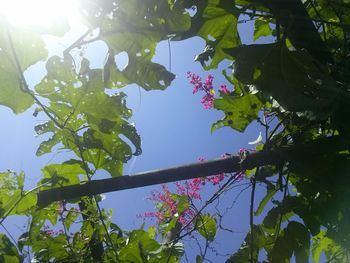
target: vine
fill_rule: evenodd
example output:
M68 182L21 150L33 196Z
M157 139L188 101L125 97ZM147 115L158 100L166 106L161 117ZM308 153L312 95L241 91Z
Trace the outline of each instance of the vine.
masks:
M348 198L349 193L349 122L350 56L349 52L350 4L346 0L272 1L111 1L79 1L79 8L86 30L65 49L62 56L48 56L42 34L61 35L54 28L42 30L14 26L1 17L0 34L0 56L2 63L0 70L0 104L19 114L36 106L34 117L41 116L46 120L35 127L37 134L46 137L37 150L37 156L55 152L58 147L71 152L70 156L60 163L47 165L42 168L42 177L35 188L24 191L24 173L17 174L11 171L0 173L0 222L6 233L0 233L0 262L39 261L44 262L179 262L185 253L185 238L199 236L204 238L204 249L200 240L193 238L200 249L195 261L209 260L208 252L218 253L213 245L218 229L235 232L222 226L223 214L216 205L216 217L205 210L224 195L231 195L230 189L247 185L238 183L244 176L250 180L249 230L239 250L226 257L228 262L289 262L293 256L297 262L320 261L322 252L327 262L349 262L350 239ZM133 113L126 105L126 95L118 89L134 83L147 90L162 90L169 86L176 76L171 71L171 58L168 69L152 61L158 42L165 41L179 41L193 37L201 37L205 42L205 49L195 58L207 70L213 70L229 61L233 62L221 72L230 85L221 85L217 96L214 90L214 77L210 73L204 82L197 74L189 72L188 77L194 93L203 92L201 102L205 109L215 109L222 112L223 117L212 125L212 132L224 127L243 133L252 122L265 129L264 140L258 139L255 151L241 150L238 156L229 155L226 159L210 161L127 177L123 175L123 166L132 156L141 154L141 139L134 126L128 122ZM158 211L145 214L158 219L157 230L153 228L124 231L110 221L111 213L100 206L102 192L168 182L184 179L191 181L176 184L177 194L163 185L163 192L153 195ZM88 46L101 40L107 47L106 60L102 68L92 68L85 51ZM28 230L17 239L3 226L4 220L14 215L29 217ZM253 41L265 36L270 43L242 45L239 26L247 16L254 22ZM27 69L41 61L46 61L46 76L33 87L29 86L24 74ZM210 183L217 187L211 197L199 206L201 185ZM129 63L122 71L117 67L115 56L122 52L127 52ZM265 187L266 193L256 208L256 187ZM111 178L100 180L94 180L102 170Z

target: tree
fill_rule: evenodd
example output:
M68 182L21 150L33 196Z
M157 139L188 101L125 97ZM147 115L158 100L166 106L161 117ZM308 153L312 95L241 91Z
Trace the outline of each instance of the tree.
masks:
M349 189L349 125L346 119L349 113L350 63L349 43L350 3L346 0L300 0L172 1L111 1L80 1L81 13L89 30L66 49L62 57L48 57L41 36L43 29L30 31L15 27L5 21L1 22L1 37L0 102L18 114L35 104L37 108L35 114L48 117L46 122L35 127L38 135L50 134L49 139L42 142L37 152L38 156L52 151L58 144L74 153L75 157L58 164L51 164L43 167L43 177L34 190L24 190L24 174L16 174L10 171L0 174L1 222L11 215L26 215L31 217L30 229L20 237L17 247L5 234L1 235L1 257L4 262L21 262L26 255L24 247L29 246L37 261L70 262L101 262L178 262L184 249L176 242L161 244L154 239L156 233L152 230L123 231L109 220L109 213L100 208L98 194L53 203L45 208L36 208L38 191L80 184L82 174L85 182L91 182L93 175L99 170L105 170L113 177L121 176L123 164L133 155L141 155L140 138L134 126L128 123L131 113L125 103L125 94L118 92L108 95L104 90L122 87L133 82L147 89L165 89L175 77L162 66L151 61L157 43L163 40L180 41L197 35L206 41L205 50L196 57L205 69L215 69L224 59L233 61L232 67L222 73L235 89L231 92L220 92L220 98L213 99L213 107L224 112L225 117L213 124L212 131L227 126L241 132L256 119L265 129L265 143L257 146L257 155L244 151L238 161L256 168L248 176L251 181L250 231L240 248L226 262L259 262L259 252L265 252L265 262L288 262L294 254L297 262L308 262L311 249L313 260L317 262L323 251L329 262L349 262L350 232L349 226L350 210L348 205ZM108 45L107 59L103 69L91 69L84 55L84 47L98 40ZM272 43L242 45L237 27L241 19L254 21L254 39L269 35ZM29 87L23 73L28 67L46 58L47 75L32 91ZM211 242L216 226L209 216L199 213L195 216L199 221L194 228ZM267 194L254 213L255 190L258 183L265 185ZM119 70L113 57L123 51L127 52L129 63L124 70ZM272 206L261 224L254 224L254 215L260 215L269 201ZM59 219L63 222L63 232L52 232L45 228L46 221L55 225ZM82 219L81 230L70 236L69 228L77 218ZM176 227L177 220L171 220L163 234ZM180 196L174 196L174 202L189 206ZM133 144L134 152L128 143L117 135L124 135ZM259 162L257 156L269 156L268 161ZM73 50L80 50L79 59L71 54ZM62 34L54 28L44 33ZM273 199L281 191L282 198Z

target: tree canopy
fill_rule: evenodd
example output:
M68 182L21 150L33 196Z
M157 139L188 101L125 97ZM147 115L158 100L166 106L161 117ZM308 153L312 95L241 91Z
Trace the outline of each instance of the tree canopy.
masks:
M133 113L126 105L126 95L118 89L134 83L147 90L165 90L176 77L166 67L152 61L157 44L162 41L179 41L199 36L207 42L204 51L195 57L205 70L215 69L224 61L233 62L222 73L232 86L228 91L222 90L217 98L213 98L213 107L223 112L224 117L212 125L212 132L226 126L242 133L254 120L265 128L264 142L257 145L256 151L267 154L291 147L296 150L285 159L274 155L267 162L257 162L249 151L241 152L240 161L250 160L256 168L244 172L251 185L250 230L238 251L233 251L227 262L289 262L293 256L297 262L318 261L323 252L329 262L349 262L350 232L350 153L350 124L347 120L350 112L350 2L346 0L237 0L179 1L145 0L79 1L79 10L87 31L66 49L61 56L49 56L42 35L61 36L70 29L59 23L49 28L16 27L2 18L0 26L0 55L2 63L0 67L0 104L19 114L35 106L35 116L45 116L46 121L36 126L35 131L44 138L36 153L38 157L56 150L56 146L73 152L75 156L60 163L49 164L42 168L42 177L34 189L24 190L24 173L0 172L0 224L11 215L25 215L30 217L30 228L16 241L6 234L0 234L0 257L2 262L22 262L33 256L33 262L179 262L183 254L181 235L164 242L157 237L154 228L124 231L110 221L110 212L100 208L100 195L93 195L51 203L45 208L37 206L37 192L90 182L97 171L104 170L112 177L123 176L123 166L132 156L141 154L141 139L134 126L128 122ZM178 215L160 223L158 233L166 239L166 235L173 230L188 231L179 220L190 206L190 201L180 195L168 194L167 198L177 205ZM214 240L217 226L215 220L209 215L196 210L193 229L210 242ZM108 49L103 68L91 68L85 53L86 47L101 40ZM247 21L254 21L254 40L267 36L270 43L242 45L238 25ZM46 63L46 76L33 89L29 86L24 74L27 69L42 60ZM254 204L256 184L266 186L266 195L258 205ZM115 56L125 51L129 61L125 69L118 69ZM62 232L51 232L44 228L48 222L53 226L61 222L64 227ZM81 221L80 230L70 234L70 226L77 220ZM254 223L254 216L266 214L261 223ZM199 255L196 262L201 262L206 259ZM339 148L333 141L341 141Z

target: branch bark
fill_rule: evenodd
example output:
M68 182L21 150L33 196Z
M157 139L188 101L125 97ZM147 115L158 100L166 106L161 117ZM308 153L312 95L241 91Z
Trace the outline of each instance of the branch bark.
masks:
M246 158L242 161L239 156L232 156L228 158L197 163L182 166L159 170L144 172L131 176L126 176L97 180L92 180L83 184L67 186L60 188L55 188L38 192L38 201L37 206L44 207L55 201L78 198L82 196L90 196L103 193L141 187L190 179L200 177L204 177L221 173L231 173L266 165L279 164L287 161L291 162L309 158L316 158L318 156L345 150L350 148L350 138L335 136L334 137L324 138L297 145L282 147L269 151L265 151L252 153L248 153Z

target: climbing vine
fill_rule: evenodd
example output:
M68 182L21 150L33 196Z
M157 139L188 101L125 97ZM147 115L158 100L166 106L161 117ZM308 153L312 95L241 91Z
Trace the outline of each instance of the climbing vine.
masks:
M158 232L176 234L164 242L157 237L157 230L153 228L124 231L110 220L112 211L100 208L101 195L91 195L52 203L44 207L37 207L37 192L91 182L99 171L106 171L111 178L123 175L123 166L132 156L141 154L141 139L134 125L128 122L133 113L126 105L126 95L118 89L134 83L147 90L165 90L176 76L163 66L152 61L157 45L160 41L179 41L197 36L203 38L207 46L195 59L207 70L216 69L222 61L233 62L222 72L231 86L221 86L219 94L215 95L211 74L204 82L195 73L188 73L195 92L205 92L201 102L205 108L222 111L223 117L212 125L212 132L223 127L229 127L243 133L248 125L256 121L265 131L255 150L266 154L280 152L286 155L280 158L275 154L266 162L249 157L250 151L242 151L239 157L244 171L245 160L260 164L244 174L250 185L250 230L238 251L232 251L226 262L289 262L294 255L296 262L319 261L322 255L330 262L349 262L350 232L350 209L348 203L350 194L349 127L350 71L350 3L346 0L277 1L273 0L199 1L117 0L103 1L79 1L79 10L87 30L67 47L61 56L49 56L43 34L61 36L69 30L61 27L43 28L17 27L1 17L0 24L0 104L19 114L35 107L34 115L46 121L34 127L36 132L43 139L36 153L38 157L56 151L58 147L73 153L61 162L42 166L42 176L35 189L24 189L25 174L11 171L0 172L0 225L12 215L27 216L30 222L27 231L16 240L7 233L0 233L0 262L21 262L31 260L35 262L179 262L184 254L182 237L195 230L209 243L214 240L219 223L200 209L193 209L191 202L196 196L193 188L202 180L207 182L214 179L196 179L184 186L178 183L178 193L172 193L164 186L164 192L154 197L159 211L152 214L160 220ZM107 46L103 68L92 68L85 49L98 41ZM253 41L266 37L269 43L242 45L238 25L249 21L254 22ZM34 65L45 60L46 74L37 86L30 86L24 72ZM238 177L228 175L212 198L216 198L230 187ZM123 52L128 55L128 64L123 70L116 65L115 56ZM254 195L258 184L266 188L266 196L258 203ZM326 142L340 138L343 143L343 150ZM196 258L197 262L205 261L205 252ZM72 229L73 222L79 222L79 230ZM297 150L281 151L290 147Z

